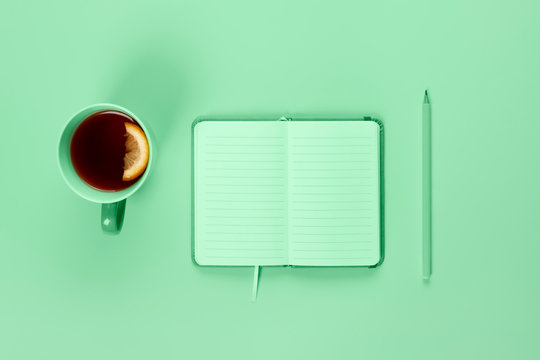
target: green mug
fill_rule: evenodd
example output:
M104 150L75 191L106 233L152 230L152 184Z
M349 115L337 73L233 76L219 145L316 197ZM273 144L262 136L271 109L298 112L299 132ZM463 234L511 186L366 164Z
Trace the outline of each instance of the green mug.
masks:
M77 194L83 198L90 201L102 204L101 217L101 225L104 232L110 234L118 234L122 228L127 198L135 193L143 184L149 175L151 170L154 156L154 151L152 139L148 130L140 119L130 111L120 106L105 103L88 106L77 113L68 121L63 130L59 141L58 150L58 162L61 173L68 186ZM117 191L102 191L92 187L82 180L76 172L72 163L70 151L71 140L73 135L79 124L93 114L105 110L114 110L127 114L138 123L146 135L149 147L149 157L146 169L143 175L133 184L129 187L125 189Z

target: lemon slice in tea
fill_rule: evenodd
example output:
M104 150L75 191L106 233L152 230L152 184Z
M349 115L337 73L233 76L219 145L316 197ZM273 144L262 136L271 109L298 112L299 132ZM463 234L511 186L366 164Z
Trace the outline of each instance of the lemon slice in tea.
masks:
M126 152L124 158L124 164L123 181L131 181L143 174L147 166L149 158L149 147L147 139L142 129L135 124L129 122L125 122L126 134L126 140L125 144Z

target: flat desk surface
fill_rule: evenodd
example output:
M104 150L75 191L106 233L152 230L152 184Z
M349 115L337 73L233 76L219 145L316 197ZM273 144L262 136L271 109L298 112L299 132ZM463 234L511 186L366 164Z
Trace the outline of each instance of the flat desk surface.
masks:
M540 261L540 189L538 96L540 92L539 3L532 1L468 2L393 1L312 3L275 0L259 4L248 1L165 1L143 2L99 0L81 4L65 1L9 2L0 14L2 39L0 63L1 171L0 232L0 359L145 359L214 358L247 359L369 359L537 358L540 354ZM250 303L252 268L197 268L190 260L190 125L197 115L264 115L301 114L346 116L373 115L385 123L386 197L386 260L380 269L323 269L263 268L258 302ZM103 235L99 227L99 205L80 199L64 184L56 164L57 141L66 119L83 107L96 102L113 102L127 107L154 127L159 151L155 170L141 191L128 200L124 230L117 238ZM420 134L421 104L425 87L430 91L433 113L433 276L430 284L421 281L420 192Z

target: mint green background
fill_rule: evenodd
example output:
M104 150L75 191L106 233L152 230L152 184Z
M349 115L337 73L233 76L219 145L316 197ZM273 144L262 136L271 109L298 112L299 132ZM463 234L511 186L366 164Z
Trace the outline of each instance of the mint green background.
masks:
M1 54L0 65L1 176L0 227L0 359L158 359L201 358L269 359L279 358L340 359L477 359L539 358L540 324L540 192L538 96L540 92L539 3L535 1L335 1L320 3L275 0L257 4L249 1L179 1L7 2L0 11ZM383 119L386 132L386 260L378 270L263 268L258 303L250 304L252 269L197 268L190 260L190 123L199 115L268 115L281 113L352 116L370 114ZM153 172L141 189L129 200L123 232L114 238L103 235L98 225L99 205L81 199L64 184L56 164L56 146L62 128L73 112L95 102L115 102L130 109L154 129L159 154ZM421 282L420 191L420 124L422 92L429 88L433 106L434 265L431 284Z

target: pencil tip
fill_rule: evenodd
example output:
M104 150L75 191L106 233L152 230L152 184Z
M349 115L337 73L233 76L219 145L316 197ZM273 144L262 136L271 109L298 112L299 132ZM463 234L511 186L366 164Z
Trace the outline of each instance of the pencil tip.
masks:
M425 95L427 96L428 95L427 88L425 91Z

